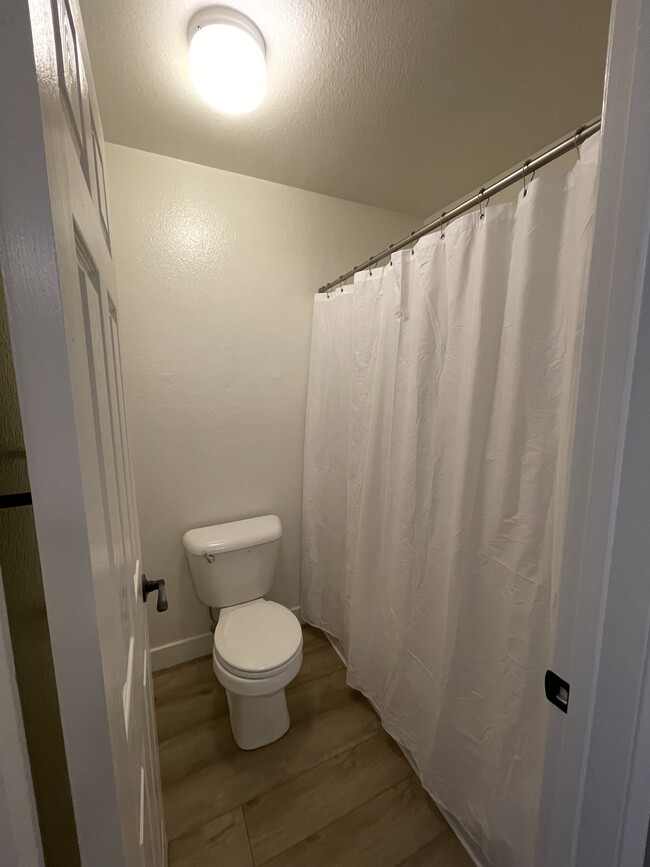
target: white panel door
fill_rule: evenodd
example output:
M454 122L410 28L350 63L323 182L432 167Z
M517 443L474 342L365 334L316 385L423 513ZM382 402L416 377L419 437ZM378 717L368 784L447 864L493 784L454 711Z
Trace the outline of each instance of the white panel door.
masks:
M0 55L13 74L0 83L0 113L4 120L0 172L0 251L19 394L67 758L82 862L89 867L164 867L166 858L139 539L122 382L119 328L119 298L112 264L101 124L77 0L6 0L9 9L0 16Z

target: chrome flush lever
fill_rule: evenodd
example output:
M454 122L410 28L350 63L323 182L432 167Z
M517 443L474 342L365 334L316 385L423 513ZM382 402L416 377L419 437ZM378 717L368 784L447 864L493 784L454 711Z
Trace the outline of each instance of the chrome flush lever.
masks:
M165 589L165 579L149 580L143 573L142 578L142 593L144 601L146 602L148 595L157 590L157 603L156 608L158 612L162 612L168 610L168 604Z

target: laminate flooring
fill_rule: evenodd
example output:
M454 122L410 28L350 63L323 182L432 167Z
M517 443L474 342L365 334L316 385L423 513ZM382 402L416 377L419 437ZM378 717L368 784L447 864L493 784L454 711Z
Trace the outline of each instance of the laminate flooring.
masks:
M302 669L286 691L292 727L282 739L251 753L238 749L231 734L225 693L213 674L210 656L155 673L154 689L170 867L409 867L471 867L473 863L419 782L397 745L382 728L378 717L366 699L346 686L344 667L323 633L305 626Z

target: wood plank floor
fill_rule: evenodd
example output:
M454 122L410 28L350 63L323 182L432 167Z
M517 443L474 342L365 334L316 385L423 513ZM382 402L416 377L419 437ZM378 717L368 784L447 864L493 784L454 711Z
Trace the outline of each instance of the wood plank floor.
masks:
M225 693L213 673L209 656L154 674L154 687L170 867L373 867L473 867L470 859L420 784L397 746L381 727L378 717L364 697L346 687L344 667L324 635L312 627L304 628L304 660L300 672L286 691L292 727L281 740L250 753L238 749L231 735Z

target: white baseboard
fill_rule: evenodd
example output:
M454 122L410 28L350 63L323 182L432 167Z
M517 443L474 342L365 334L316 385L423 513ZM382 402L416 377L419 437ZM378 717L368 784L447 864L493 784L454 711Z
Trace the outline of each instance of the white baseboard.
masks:
M296 606L289 609L293 612L292 613L297 617L302 626L305 622L303 618L302 618L300 606Z
M208 632L157 647L151 648L150 654L152 671L157 671L203 656L211 654L213 643L213 632Z
M323 630L321 630L326 637L346 668L348 667L347 660L342 646L339 641L335 637L328 633Z

